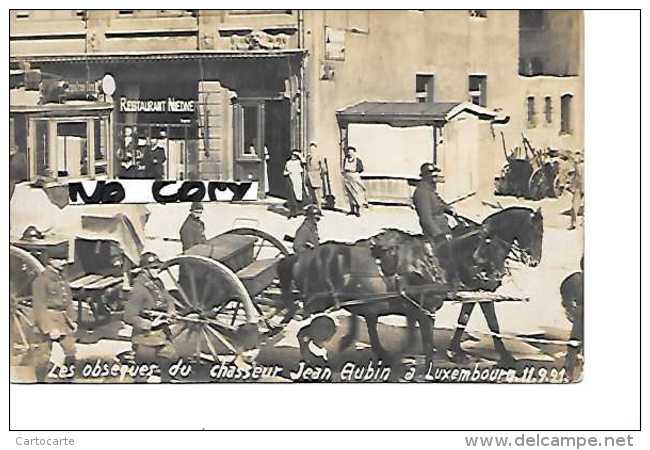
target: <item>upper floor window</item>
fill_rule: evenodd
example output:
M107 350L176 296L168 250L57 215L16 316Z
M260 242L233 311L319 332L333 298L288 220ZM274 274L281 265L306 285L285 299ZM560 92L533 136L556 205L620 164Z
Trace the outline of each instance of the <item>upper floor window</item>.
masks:
M565 134L571 134L573 130L572 129L572 119L571 115L572 111L572 105L573 95L568 93L561 96L561 109L560 113L561 117L561 124L560 133Z
M486 18L487 16L487 10L468 10L469 16L475 18Z
M430 74L416 74L416 101L420 103L424 103L426 102L430 103L434 101L434 75Z
M528 128L534 128L536 125L536 117L535 98L534 96L530 96L528 97L527 98L527 124Z
M544 100L544 112L545 120L547 124L551 124L552 122L552 99L550 96L546 96Z
M469 75L469 99L472 103L483 107L487 106L487 75Z

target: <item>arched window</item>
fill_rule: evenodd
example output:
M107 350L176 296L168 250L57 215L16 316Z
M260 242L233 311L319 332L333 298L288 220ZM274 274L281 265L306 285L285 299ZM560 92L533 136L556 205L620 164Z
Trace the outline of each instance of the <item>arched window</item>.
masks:
M565 134L572 134L572 119L571 115L572 103L573 95L568 93L561 96L561 126L560 133Z

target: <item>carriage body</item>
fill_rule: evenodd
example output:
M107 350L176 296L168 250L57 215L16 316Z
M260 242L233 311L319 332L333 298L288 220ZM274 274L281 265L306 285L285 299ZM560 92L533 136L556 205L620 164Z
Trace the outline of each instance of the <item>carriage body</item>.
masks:
M164 262L160 274L165 290L176 300L176 312L172 328L176 336L174 344L179 355L197 359L222 360L224 355L238 356L257 347L260 328L272 329L271 318L283 309L278 304L277 265L281 258L289 253L282 243L271 235L257 229L234 229L193 247ZM77 340L84 343L95 343L101 339L128 340L129 336L122 318L134 281L142 270L139 264L142 241L128 217L118 215L97 226L97 219L82 232L72 236L48 234L37 239L14 239L10 248L10 279L12 323L12 355L27 356L38 332L34 322L31 304L31 283L45 268L36 256L43 251L50 257L67 261L63 274L71 289L76 310Z

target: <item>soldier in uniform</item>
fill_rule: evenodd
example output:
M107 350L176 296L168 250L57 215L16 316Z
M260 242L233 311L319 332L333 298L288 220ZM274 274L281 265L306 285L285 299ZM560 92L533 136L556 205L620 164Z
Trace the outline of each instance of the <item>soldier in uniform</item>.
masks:
M319 246L318 220L319 222L321 215L319 208L315 205L308 205L305 210L305 219L296 232L293 244L294 253L298 254L315 249Z
M440 169L430 163L424 163L420 168L420 175L421 179L418 183L414 192L413 201L425 237L431 242L436 256L443 263L447 273L447 281L453 283L458 281L458 277L451 246L452 233L445 214L457 215L436 192L436 179Z
M132 345L136 362L148 364L155 363L160 367L160 379L164 382L169 380L168 368L177 359L175 350L171 341L170 318L175 312L174 298L167 292L158 276L161 263L158 257L153 253L147 252L141 256L142 271L135 280L124 310L123 321L133 327L132 336Z
M202 203L198 202L193 202L190 208L190 212L180 229L180 237L182 244L182 250L185 251L195 245L207 242L206 241L205 232L205 225L201 218L203 207Z
M68 370L76 363L76 344L75 333L78 325L71 319L74 315L72 291L63 277L61 272L65 264L64 260L50 259L47 253L43 252L38 255L40 261L45 265L45 269L34 280L32 284L32 305L37 332L36 337L34 359L36 378L38 382L44 382L47 376L53 341L61 344L65 357L64 364Z

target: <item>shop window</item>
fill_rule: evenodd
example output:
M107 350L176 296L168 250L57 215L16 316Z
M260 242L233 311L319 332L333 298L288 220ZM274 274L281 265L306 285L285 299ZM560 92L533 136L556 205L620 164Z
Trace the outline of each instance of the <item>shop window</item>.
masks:
M561 97L561 112L560 110L561 118L561 126L560 133L565 134L571 134L572 130L571 113L573 96L570 94L566 94Z
M242 156L250 158L260 158L261 155L257 140L258 138L258 128L259 124L258 117L258 106L243 106L243 133L244 131L243 141Z
M33 130L34 128L34 150L35 172L37 176L49 178L55 176L53 169L50 165L49 150L50 145L49 141L48 122L44 120L34 121Z
M424 103L426 102L430 103L434 102L434 75L430 75L418 74L416 77L416 101L420 103Z
M59 122L56 127L56 177L70 177L74 178L89 175L88 135L87 122Z
M108 171L108 153L107 148L108 144L107 127L107 123L99 119L94 119L94 159L95 175L105 175Z
M544 110L545 120L547 124L551 124L552 122L552 99L550 96L546 96L545 99L544 106Z
M468 10L469 14L470 17L475 18L487 18L487 10Z
M469 75L469 99L473 104L485 107L487 104L487 75Z
M535 97L533 96L529 96L526 103L527 105L527 124L528 128L534 128L536 125L536 116L535 101Z

